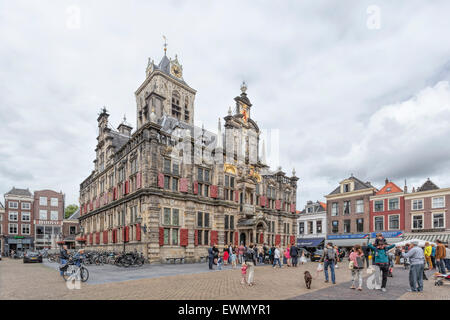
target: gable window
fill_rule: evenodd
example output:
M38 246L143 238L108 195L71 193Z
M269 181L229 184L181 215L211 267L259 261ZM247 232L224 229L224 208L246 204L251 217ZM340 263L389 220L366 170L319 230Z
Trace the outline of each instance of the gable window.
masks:
M398 230L399 228L399 215L389 215L389 229L392 230Z
M75 235L76 233L76 227L74 226L70 226L69 234L71 235Z
M26 202L22 202L21 205L21 209L24 210L30 210L31 208L31 203Z
M389 210L398 210L399 208L399 199L397 198L393 198L395 199L389 199Z
M344 192L350 192L350 184L344 184L344 187L343 185Z
M432 198L432 208L443 208L445 206L445 202L444 197L434 197L436 198Z
M338 233L338 231L339 221L332 221L332 233Z
M422 210L423 208L423 200L421 199L419 200L412 200L412 209L415 210Z
M363 232L364 226L364 219L362 218L360 218L356 220L357 230L357 232Z
M18 221L18 212L9 212L9 221Z
M364 211L364 200L360 199L356 201L356 213L363 213Z
M423 227L423 216L421 215L413 215L412 218L413 222L412 229L422 229Z
M377 200L375 201L374 202L374 210L375 212L379 212L384 211L384 200Z
M299 234L304 234L304 222L300 222L299 225ZM270 233L270 230L269 231Z
M350 214L350 201L344 201L344 215L346 215Z
M163 214L164 236L164 245L178 245L178 235L180 223L179 222L179 209L165 208L164 207Z
M174 91L172 97L172 116L180 120L181 116L180 97L178 93L179 92Z
M376 216L375 218L374 216L374 221L375 231L383 231L384 229L384 217L382 216Z
M225 200L233 200L234 189L235 183L235 177L229 175L225 175L225 189L224 187Z
M331 216L337 216L338 214L338 204L339 203L336 202L332 203L331 212Z
M9 208L14 209L18 209L18 202L15 202L9 201L8 206Z
M344 233L350 233L351 220L344 220L343 227L344 225Z
M445 228L445 218L443 213L434 213L433 216L433 228Z

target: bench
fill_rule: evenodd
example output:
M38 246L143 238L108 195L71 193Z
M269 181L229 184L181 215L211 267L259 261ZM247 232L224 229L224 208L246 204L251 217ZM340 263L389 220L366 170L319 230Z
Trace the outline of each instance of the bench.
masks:
M176 264L178 261L178 263L183 264L185 263L185 258L183 257L170 257L166 258L166 260L167 263Z

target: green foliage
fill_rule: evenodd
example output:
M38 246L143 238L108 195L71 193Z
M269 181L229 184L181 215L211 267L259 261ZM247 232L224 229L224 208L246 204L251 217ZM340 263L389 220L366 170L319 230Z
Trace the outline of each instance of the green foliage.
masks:
M76 210L78 210L79 207L75 204L72 204L68 205L65 209L65 219L69 218Z

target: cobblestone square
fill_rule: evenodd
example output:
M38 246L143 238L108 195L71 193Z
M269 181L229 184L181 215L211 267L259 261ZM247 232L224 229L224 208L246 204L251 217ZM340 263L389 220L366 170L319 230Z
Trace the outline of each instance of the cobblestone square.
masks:
M224 270L208 270L207 264L165 265L147 265L141 268L131 268L127 269L110 266L88 266L90 277L87 283L83 283L80 289L69 290L57 271L58 264L25 264L20 260L3 259L0 263L0 299L43 299L47 300L60 299L90 300L99 299L113 299L117 300L136 299L182 300L189 299L212 300L220 299L229 300L279 300L315 300L384 299L389 300L434 299L450 299L450 291L447 285L436 287L429 271L429 280L424 283L424 293L408 293L408 271L400 267L395 268L393 278L388 278L387 292L383 293L377 290L368 290L364 284L364 290L360 292L350 289L351 274L344 261L336 271L337 284L325 283L323 273L316 274L317 263L309 262L296 268L283 267L274 269L268 265L256 266L255 271L255 286L240 285L240 269L232 270L228 267ZM314 277L311 290L306 289L302 274L308 269ZM368 276L364 271L364 283Z

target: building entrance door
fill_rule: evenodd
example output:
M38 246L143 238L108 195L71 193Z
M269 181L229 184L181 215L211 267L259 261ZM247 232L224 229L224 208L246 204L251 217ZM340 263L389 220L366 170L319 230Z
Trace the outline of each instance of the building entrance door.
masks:
M241 232L240 237L240 241L239 245L243 244L245 247L246 243L246 234L243 232Z

